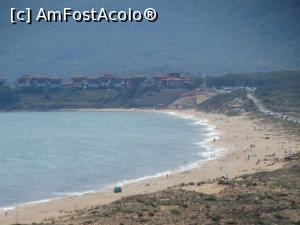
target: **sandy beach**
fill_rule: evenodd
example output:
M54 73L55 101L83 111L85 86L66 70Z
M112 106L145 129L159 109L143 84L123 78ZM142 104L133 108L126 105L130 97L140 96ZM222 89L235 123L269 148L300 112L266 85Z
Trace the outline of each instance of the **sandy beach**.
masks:
M148 179L143 181L122 185L123 193L114 194L111 189L96 193L92 193L79 196L70 197L34 204L21 206L17 209L8 210L6 216L4 211L0 212L0 224L26 223L41 222L46 219L62 216L84 208L100 205L107 204L126 196L149 193L159 191L171 187L178 186L182 183L205 181L212 180L224 175L230 176L230 178L249 173L260 171L273 170L279 168L284 164L283 160L284 152L290 150L294 152L299 152L300 148L299 137L295 136L287 135L284 130L274 128L272 124L263 123L257 119L252 119L247 114L231 117L220 114L205 113L192 110L186 111L174 111L175 113L185 115L207 120L210 125L214 126L217 133L216 138L209 143L212 148L224 149L212 155L212 159L204 161L198 167L161 177ZM208 182L200 186L187 186L182 188L208 193L217 193L223 188L212 182ZM105 109L103 110L91 110L94 111L121 111L117 109ZM140 111L135 109L125 109L128 111Z

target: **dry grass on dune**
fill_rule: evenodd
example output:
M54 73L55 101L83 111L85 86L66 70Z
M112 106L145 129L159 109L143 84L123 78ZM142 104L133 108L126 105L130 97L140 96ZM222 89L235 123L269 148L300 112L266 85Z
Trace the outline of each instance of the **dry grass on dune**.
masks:
M124 198L109 205L93 207L71 212L67 215L59 218L50 218L42 224L86 225L111 224L122 225L145 224L150 225L176 224L180 225L213 224L238 224L242 225L253 224L261 224L265 225L272 224L293 225L300 224L300 160L294 160L281 169L270 172L262 172L251 175L246 175L229 180L225 184L221 182L226 188L217 195L209 195L193 191L182 190L178 187L170 188L164 191L146 195L140 195ZM191 182L185 185L197 185L197 182Z

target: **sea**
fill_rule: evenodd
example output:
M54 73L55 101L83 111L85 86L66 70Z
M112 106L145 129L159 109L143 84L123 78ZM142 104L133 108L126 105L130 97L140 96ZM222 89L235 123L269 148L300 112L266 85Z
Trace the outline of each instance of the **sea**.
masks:
M0 112L0 207L2 211L24 204L30 204L65 197L100 191L118 185L140 181L153 177L164 176L170 173L196 167L205 161L211 159L217 149L210 148L208 142L216 133L213 126L209 125L206 120L199 120L192 116L187 116L172 112L133 112L61 111L57 112Z

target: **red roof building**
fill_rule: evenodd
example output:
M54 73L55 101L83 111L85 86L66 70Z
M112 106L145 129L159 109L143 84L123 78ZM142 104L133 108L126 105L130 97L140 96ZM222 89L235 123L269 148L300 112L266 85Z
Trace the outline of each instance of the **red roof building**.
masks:
M19 78L17 79L15 85L16 83L16 87L21 89L26 88L34 89L39 88L57 88L61 87L62 79L60 78L53 78L41 76L34 76L26 75Z
M160 88L175 89L185 88L186 87L192 85L193 81L192 78L187 77L183 77L178 73L171 73L161 76L157 76L153 77L153 81L156 86Z
M105 76L97 77L88 77L84 76L72 77L72 87L75 88L85 88L89 89L102 88L128 88L133 86L143 81L146 78L140 77L116 77L112 75L103 75Z

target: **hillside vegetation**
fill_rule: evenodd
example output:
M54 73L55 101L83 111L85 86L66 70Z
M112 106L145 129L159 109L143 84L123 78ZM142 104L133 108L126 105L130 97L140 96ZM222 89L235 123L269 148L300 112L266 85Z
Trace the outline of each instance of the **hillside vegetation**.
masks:
M163 90L159 91L155 90L149 90L141 88L121 89L59 89L49 90L45 89L31 90L13 90L7 87L2 87L0 90L0 110L53 110L65 108L113 108L148 107L162 107L167 106L180 97L184 90Z
M19 103L19 98L17 94L11 89L8 87L0 87L0 109L13 109L18 107Z
M225 113L230 115L234 115L239 113L242 112L246 112L255 110L255 107L252 101L247 98L247 94L245 89L241 88L225 94L219 94L212 97L203 102L197 106L197 109L201 111L220 113Z
M250 74L229 74L221 76L209 77L205 80L208 86L212 87L213 86L219 88L225 86L240 87L242 86L257 87L255 94L258 98L262 100L262 103L273 111L284 112L300 113L300 71L287 71L285 72L256 73Z
M58 224L89 225L87 224L126 225L144 224L151 225L165 225L173 224L184 225L188 224L215 225L219 224L226 225L251 225L255 224L266 225L300 225L300 188L300 161L298 160L291 162L285 168L270 172L262 172L251 175L246 175L229 180L225 183L220 180L218 183L225 186L225 190L216 195L209 195L193 191L189 191L181 189L182 186L187 186L196 185L200 186L204 183L194 181L187 184L183 184L157 193L127 197L117 201L109 205L87 208L74 212L70 212L66 215L46 220L42 225L51 224Z

